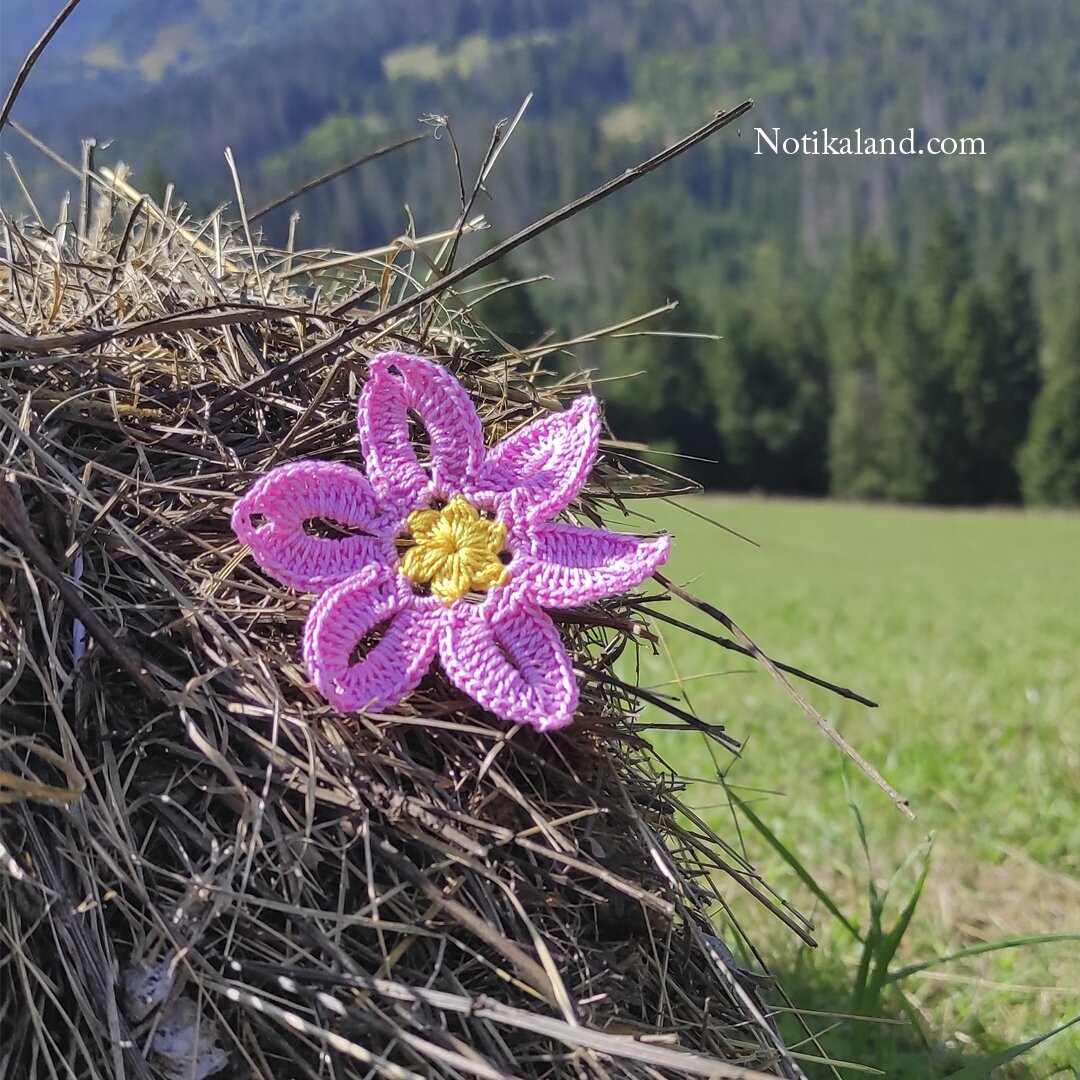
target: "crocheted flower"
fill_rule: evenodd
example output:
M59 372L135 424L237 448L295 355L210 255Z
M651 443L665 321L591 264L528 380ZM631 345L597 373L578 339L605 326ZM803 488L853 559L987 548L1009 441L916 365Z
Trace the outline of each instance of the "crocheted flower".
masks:
M313 683L341 711L386 708L404 699L417 685L437 655L451 682L483 707L505 719L549 732L572 722L579 692L569 656L546 609L574 608L637 586L667 558L669 537L648 540L552 520L578 495L594 462L600 430L599 406L592 396L579 397L566 411L536 419L488 450L472 400L453 376L433 362L398 353L375 357L359 400L358 427L366 474L344 464L309 459L280 466L255 483L234 506L232 527L266 571L288 586L319 594L304 627L303 655ZM428 444L417 453L418 422L426 432Z

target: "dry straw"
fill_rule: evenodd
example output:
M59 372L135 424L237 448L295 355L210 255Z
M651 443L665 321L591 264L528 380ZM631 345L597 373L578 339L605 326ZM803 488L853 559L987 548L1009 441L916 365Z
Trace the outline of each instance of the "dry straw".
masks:
M491 441L584 390L586 377L543 375L542 359L559 346L485 355L469 307L483 291L454 289L491 258L450 269L462 233L479 226L465 197L457 227L436 238L402 238L375 253L285 251L262 246L247 221L192 220L182 207L159 207L86 161L77 223L2 220L0 436L4 533L0 547L0 801L0 1075L15 1077L634 1077L801 1075L758 994L762 981L737 965L714 922L732 889L747 890L805 937L805 925L774 901L751 867L678 800L679 784L653 755L634 718L642 701L653 701L731 750L735 741L666 700L633 688L614 673L619 656L657 642L650 615L671 592L659 580L646 593L556 615L583 680L580 721L554 739L496 723L434 673L395 715L338 716L313 692L296 657L308 598L283 590L259 573L228 527L231 502L255 477L285 459L312 456L358 464L353 416L365 358L389 348L439 357L474 395ZM675 491L675 481L629 464L611 441L575 513L591 521L624 513L632 499ZM500 254L540 230L532 228L494 249ZM713 639L757 656L753 643Z

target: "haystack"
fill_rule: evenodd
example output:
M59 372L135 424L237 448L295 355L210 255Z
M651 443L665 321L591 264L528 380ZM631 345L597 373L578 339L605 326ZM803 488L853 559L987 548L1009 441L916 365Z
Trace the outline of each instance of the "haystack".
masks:
M678 800L681 788L635 725L646 694L618 676L620 655L656 644L648 615L667 587L555 614L583 688L576 724L550 737L499 722L462 697L434 668L406 704L382 714L337 715L312 688L299 659L299 635L311 598L279 586L259 571L228 526L231 503L253 480L280 462L309 456L361 466L354 417L368 358L390 348L434 358L454 373L474 398L491 442L587 389L585 374L551 374L552 343L522 353L483 346L460 275L446 270L467 216L440 238L402 238L373 253L273 250L243 221L191 220L182 206L158 206L102 170L82 174L83 208L52 222L4 219L0 385L2 448L0 832L0 1075L8 1077L732 1077L801 1075L760 995L779 1001L760 970L748 975L713 922L735 884L766 896L749 867ZM610 440L573 515L635 528L634 500L671 490L672 482L637 467Z

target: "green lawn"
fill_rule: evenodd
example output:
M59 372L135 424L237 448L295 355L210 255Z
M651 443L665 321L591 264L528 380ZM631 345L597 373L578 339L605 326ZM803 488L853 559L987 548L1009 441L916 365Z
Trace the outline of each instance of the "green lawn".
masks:
M717 785L714 758L726 769L727 783L794 852L849 918L865 924L868 873L845 792L844 771L866 825L875 879L883 885L897 865L931 832L935 837L929 880L894 967L1005 937L1043 933L1080 933L1080 515L949 512L748 499L705 498L681 503L757 540L757 549L675 507L660 505L651 513L677 537L669 575L730 614L769 654L866 693L882 704L874 711L808 687L808 697L912 802L919 819L911 824L867 779L844 765L838 751L752 662L669 627L658 656L641 655L644 684L685 695L701 719L721 722L747 745L742 760L709 751L698 734L659 732L656 743L680 773L705 778L688 795L723 836L738 840L724 788ZM832 1054L857 1053L892 1076L922 1079L947 1074L957 1064L1026 1040L1080 1013L1080 944L1058 942L984 955L930 969L903 984L936 1048L921 1052L909 1030L844 1024L825 1041ZM812 955L755 903L729 890L738 914L802 1007L844 1010L859 958L856 945L758 835L744 827L747 854L784 896L815 920L822 948ZM1080 1063L1080 1027L1037 1048L1006 1076L1071 1076ZM670 614L706 625L680 601L670 602ZM916 876L912 870L896 889L903 901Z

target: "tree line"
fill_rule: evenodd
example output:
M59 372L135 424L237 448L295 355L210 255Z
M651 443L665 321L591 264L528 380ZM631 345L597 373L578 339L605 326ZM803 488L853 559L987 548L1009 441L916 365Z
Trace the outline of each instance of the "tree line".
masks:
M1080 505L1080 279L1056 334L1046 334L1029 270L1013 246L1002 243L984 266L976 265L965 229L951 209L941 207L909 267L882 237L861 238L829 265L831 279L821 288L821 269L784 260L766 244L742 285L725 284L711 296L700 275L686 274L662 208L646 200L634 205L616 241L623 317L675 300L679 306L644 335L609 340L575 360L596 368L615 432L647 443L665 456L657 461L711 488L940 505ZM538 336L545 323L524 292L505 290L480 315L506 342L521 347ZM716 330L721 340L702 339L702 330Z

